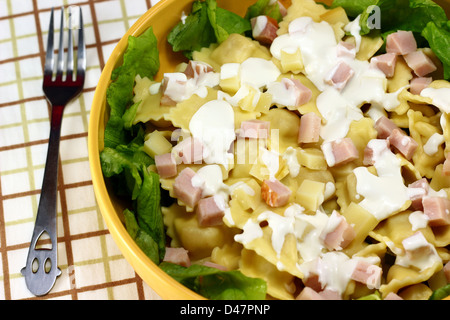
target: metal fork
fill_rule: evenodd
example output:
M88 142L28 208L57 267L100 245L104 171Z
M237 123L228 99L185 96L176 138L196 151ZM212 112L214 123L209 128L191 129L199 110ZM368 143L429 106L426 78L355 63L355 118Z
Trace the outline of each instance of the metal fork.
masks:
M84 36L82 12L81 7L79 13L80 17L78 35L77 66L76 73L74 78L74 53L72 29L72 13L69 7L68 49L65 75L64 71L64 7L61 7L61 18L59 44L59 50L55 66L54 65L54 11L52 7L51 13L43 80L43 91L51 106L51 116L50 131L47 156L40 199L34 228L27 258L26 266L20 271L25 278L27 287L34 295L39 296L47 294L52 288L61 272L57 265L57 183L59 152L59 147L62 119L64 107L81 93L84 84L86 65L86 52ZM51 248L37 248L38 240L46 233L51 240ZM54 67L56 68L56 76L53 75Z

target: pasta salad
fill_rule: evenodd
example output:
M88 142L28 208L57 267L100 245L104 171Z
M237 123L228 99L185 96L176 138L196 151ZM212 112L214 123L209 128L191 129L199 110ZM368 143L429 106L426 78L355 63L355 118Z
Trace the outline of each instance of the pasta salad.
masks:
M442 43L450 40L450 25L442 8L428 0L419 8L414 1L395 9L423 17L418 26L399 19L393 24L390 7L382 1L374 1L378 6L361 8L357 1L336 0L330 6L310 0L274 1L255 1L243 18L218 7L215 1L194 1L191 12L183 15L167 38L175 51L182 51L187 59L174 70L165 70L162 81L152 80L159 68L156 40L151 28L139 37L130 37L123 65L114 70L107 98L111 110L105 133L105 148L101 153L102 170L118 194L132 200L132 206L124 211L124 221L129 233L145 253L166 272L185 285L210 299L440 299L450 294L450 82L449 56L441 50Z

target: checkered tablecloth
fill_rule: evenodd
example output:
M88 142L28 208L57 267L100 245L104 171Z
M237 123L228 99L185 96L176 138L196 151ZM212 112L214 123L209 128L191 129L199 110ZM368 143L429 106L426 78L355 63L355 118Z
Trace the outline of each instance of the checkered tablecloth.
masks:
M87 75L82 95L66 107L62 124L58 186L58 264L62 272L51 292L41 299L160 299L139 277L121 254L108 231L95 200L88 159L87 136L90 109L95 89L103 67L116 44L131 25L157 1L149 0L0 0L0 300L37 299L28 290L20 270L24 267L35 220L46 157L49 129L49 107L42 91L42 76L51 7L59 8L72 5L81 7L83 11L87 49ZM59 28L59 10L55 10L55 27Z

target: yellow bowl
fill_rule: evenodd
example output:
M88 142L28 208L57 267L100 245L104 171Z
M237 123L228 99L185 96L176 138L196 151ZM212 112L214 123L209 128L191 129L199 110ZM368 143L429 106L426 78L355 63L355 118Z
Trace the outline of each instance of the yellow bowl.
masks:
M193 0L161 0L158 4L146 12L126 33L115 48L103 69L94 97L90 115L88 142L89 155L92 179L98 205L109 230L114 240L125 257L142 279L164 299L202 299L202 297L179 283L164 272L144 254L129 235L121 220L124 204L119 201L108 188L101 170L99 153L103 148L103 137L106 121L106 91L110 82L111 74L115 67L121 64L123 55L127 47L129 35L138 36L151 26L158 40L158 47L160 54L160 72L156 75L156 79L161 79L163 72L172 71L176 65L183 61L183 56L179 54L174 54L166 39L169 32L180 20L183 11L186 13L190 12ZM246 10L256 0L224 1L218 0L219 6L243 16Z
M127 47L129 35L138 36L151 26L158 40L158 47L160 54L161 69L156 76L157 81L161 79L163 72L172 71L176 65L183 61L183 55L174 53L167 41L167 36L170 31L180 20L182 12L188 13L191 9L191 5L194 0L161 0L158 4L145 13L128 31L120 41L112 53L103 70L95 92L90 115L88 142L88 147L92 179L97 201L103 217L112 236L124 256L141 278L164 299L204 299L200 295L183 286L165 273L144 254L129 235L124 226L121 217L125 205L118 200L108 188L101 169L99 153L103 148L103 136L106 120L106 91L110 82L111 74L115 67L121 64L123 55ZM217 5L243 16L247 8L257 0L219 0ZM439 4L443 6L448 14L450 11L450 0L437 0ZM331 0L320 1L329 4Z

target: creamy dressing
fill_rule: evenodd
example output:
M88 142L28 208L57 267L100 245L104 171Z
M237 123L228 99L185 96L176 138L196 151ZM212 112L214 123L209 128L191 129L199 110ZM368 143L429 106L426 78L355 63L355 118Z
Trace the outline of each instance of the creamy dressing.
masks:
M240 69L241 83L246 83L250 84L259 88L264 88L269 84L277 80L281 73L280 71L272 61L259 58L249 58L241 63Z
M208 164L220 164L228 168L229 164L233 159L233 154L229 152L230 146L236 138L235 132L234 115L233 107L228 102L221 100L214 100L204 104L192 117L189 124L189 129L193 137L198 139L202 142L204 150L204 162Z
M300 165L298 161L297 155L297 151L293 148L292 147L288 147L283 154L282 157L286 162L288 166L289 170L290 176L294 178L297 177L300 172Z
M280 165L279 160L279 154L277 153L264 148L260 148L261 155L261 159L263 163L269 171L269 175L271 180L275 179L275 175L279 170Z
M179 72L174 73L164 73L164 82L166 82L166 87L164 93L167 96L171 99L176 102L180 102L190 98L192 95L196 94L201 97L206 97L207 93L207 86L212 88L220 84L220 74L218 73L210 72L202 73L199 75L195 73L194 77L189 79L187 78L186 74Z
M431 99L434 105L438 107L443 113L450 113L450 88L437 88L439 89L429 87L424 89L423 89L420 94L421 96L426 97Z
M223 183L223 177L222 170L219 165L207 165L202 167L196 172L196 176L202 179L204 183L203 188L202 197L215 196L220 196L224 199L228 199L229 191L228 186Z
M426 215L421 211L415 211L411 213L410 213L408 217L408 220L412 226L412 230L415 231L419 230L417 229L425 228L428 224L429 217Z
M414 235L407 238L402 241L403 246L406 252L405 254L397 255L396 259L395 264L400 265L404 267L410 267L412 266L417 268L421 271L432 267L436 263L442 263L442 260L438 254L434 246L429 243L420 231Z
M432 156L438 152L438 147L445 142L445 139L443 135L438 133L434 133L427 141L423 147L424 152L428 155Z
M356 192L365 198L359 204L373 215L376 219L380 221L388 217L402 208L405 202L409 200L408 189L404 184L401 172L401 166L400 159L387 148L385 141L378 139L369 140L368 146L373 149L373 155L374 165L377 171L378 176L374 175L365 167L358 167L353 170L357 180Z

